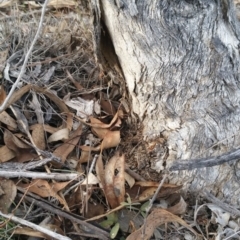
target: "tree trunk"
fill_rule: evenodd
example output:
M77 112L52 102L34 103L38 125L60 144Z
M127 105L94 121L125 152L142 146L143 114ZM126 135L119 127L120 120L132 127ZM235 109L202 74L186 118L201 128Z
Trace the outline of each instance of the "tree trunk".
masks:
M163 0L159 1L137 0L100 0L97 14L95 11L95 23L100 23L99 17L107 29L111 39L126 82L131 99L132 110L142 120L144 127L143 134L146 140L157 142L159 138L165 138L165 145L158 144L155 148L157 154L156 158L152 163L152 167L160 172L172 166L176 160L181 159L182 163L190 159L222 155L240 146L240 110L239 45L240 41L239 24L236 14L235 6L231 0ZM170 179L172 183L182 184L193 192L204 188L210 190L218 196L234 204L240 204L240 188L239 184L240 172L240 163L234 161L215 166L190 170L174 171ZM100 32L95 32L96 45L99 41ZM99 29L99 25L95 29Z

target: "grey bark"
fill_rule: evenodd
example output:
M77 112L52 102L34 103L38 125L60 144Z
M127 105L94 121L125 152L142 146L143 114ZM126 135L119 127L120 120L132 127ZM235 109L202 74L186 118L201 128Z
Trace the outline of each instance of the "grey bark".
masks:
M215 156L223 154L240 146L240 108L239 47L240 40L239 23L236 15L235 6L231 0L163 0L159 1L137 0L100 0L99 16L105 24L108 31L125 78L131 98L133 112L137 114L144 124L143 135L147 141L157 141L160 137L166 140L165 146L157 146L156 151L157 155L151 166L159 172L169 168L177 159L183 161L188 159ZM171 178L171 182L181 184L192 191L199 191L204 187L231 203L240 204L240 163L233 161L222 165L194 170L175 171Z

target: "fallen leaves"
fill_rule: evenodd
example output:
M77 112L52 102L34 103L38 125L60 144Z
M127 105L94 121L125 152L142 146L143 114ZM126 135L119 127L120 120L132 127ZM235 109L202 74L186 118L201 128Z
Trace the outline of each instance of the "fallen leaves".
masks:
M154 209L146 219L146 221L144 225L140 228L131 234L125 239L128 240L132 240L141 239L146 240L150 239L153 234L154 230L159 226L165 223L172 222L176 222L180 224L189 230L197 236L198 235L195 230L191 227L183 220L179 217L163 209Z

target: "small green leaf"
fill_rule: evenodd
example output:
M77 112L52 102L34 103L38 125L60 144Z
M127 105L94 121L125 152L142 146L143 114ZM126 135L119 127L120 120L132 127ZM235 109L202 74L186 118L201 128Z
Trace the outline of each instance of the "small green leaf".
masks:
M116 213L117 212L113 212L107 215L107 219L113 222L114 223L116 223L118 221L118 217Z
M119 222L118 224L117 222L111 230L110 234L110 238L113 239L115 238L119 230L120 226Z
M115 223L111 220L107 220L109 219L105 220L101 222L100 221L100 225L104 228L109 228Z
M146 212L146 209L149 207L150 201L148 201L143 204L142 205L140 209L141 212Z

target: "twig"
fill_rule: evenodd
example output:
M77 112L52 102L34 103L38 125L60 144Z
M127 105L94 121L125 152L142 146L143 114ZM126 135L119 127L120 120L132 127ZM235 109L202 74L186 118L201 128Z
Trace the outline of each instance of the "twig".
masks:
M41 232L55 239L60 240L71 240L70 238L66 237L55 232L51 231L48 229L40 226L33 223L20 218L15 216L11 214L5 214L0 211L0 215L4 217L5 218L9 219L20 224L27 226L33 229Z
M146 180L138 174L132 170L128 167L125 167L125 172L127 173L136 180L138 181L145 182Z
M191 170L197 168L211 167L213 166L220 165L224 163L240 159L240 149L236 149L238 150L233 150L222 155L215 157L211 157L198 159L182 160L178 160L173 163L169 170L171 171L182 170Z
M167 175L166 173L163 177L163 178L158 186L158 187L155 193L151 199L150 199L148 207L146 209L146 214L144 218L144 225L142 234L143 238L144 239L145 239L144 237L145 235L146 221L148 215L152 207L155 200L156 200L157 196L159 193L159 192L163 185L167 177Z
M240 214L240 211L234 207L228 204L224 203L214 196L209 192L206 190L204 190L203 193L207 200L210 201L224 210L228 212L234 216L238 216L239 218Z
M27 52L24 62L21 68L21 70L19 74L17 79L13 85L8 95L4 101L0 108L0 113L5 110L5 108L9 100L12 96L23 75L25 71L28 60L35 44L39 36L40 32L42 28L44 17L47 5L49 0L45 0L45 1L42 8L41 16L37 31L33 40L28 51Z
M5 170L0 170L0 177L11 178L18 178L23 177L35 179L50 179L58 181L66 181L76 179L81 176L80 175L76 173L50 173L32 172L23 171L21 170L22 169L13 171L4 169Z
M94 223L90 223L86 222L84 218L78 215L68 212L65 211L56 206L51 204L50 202L43 199L35 194L27 192L28 197L27 195L23 198L29 202L32 202L39 207L40 207L59 216L63 217L70 220L71 221L80 224L87 232L91 232L94 235L98 235L99 239L101 239L105 240L109 239L109 233L101 228L100 225ZM24 193L25 191L22 187L17 187L18 190ZM21 193L17 194L21 197L24 195Z

